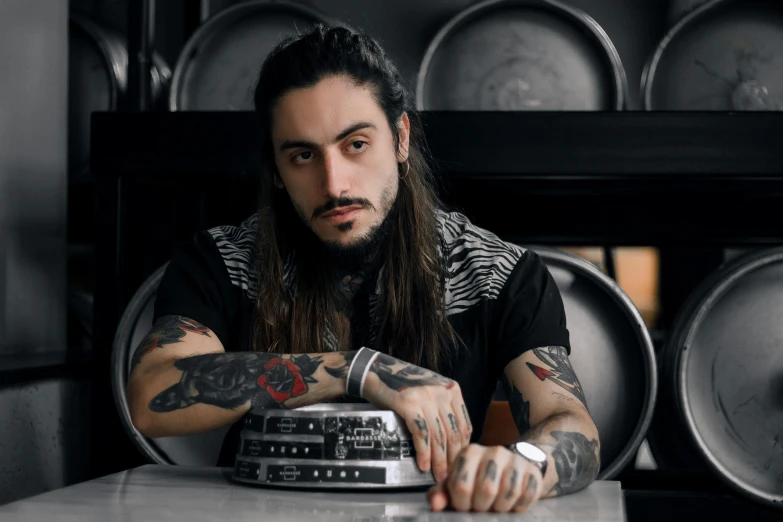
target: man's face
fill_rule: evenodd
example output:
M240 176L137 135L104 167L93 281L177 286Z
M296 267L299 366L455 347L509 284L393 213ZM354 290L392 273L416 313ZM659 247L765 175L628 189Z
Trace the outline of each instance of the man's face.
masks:
M313 87L293 90L280 99L273 111L272 138L276 163L281 181L302 220L322 241L338 248L355 247L370 241L372 233L385 219L397 195L398 185L398 163L407 159L409 136L409 120L405 113L398 123L400 131L400 151L395 150L392 133L385 116L368 87L357 87L347 76L326 77Z

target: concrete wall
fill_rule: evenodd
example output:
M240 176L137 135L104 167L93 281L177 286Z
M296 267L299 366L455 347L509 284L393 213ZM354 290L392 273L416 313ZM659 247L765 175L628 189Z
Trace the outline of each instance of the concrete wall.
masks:
M89 441L89 384L75 380L53 379L0 389L0 505L85 480L85 465Z
M66 192L67 33L68 2L45 0L3 0L0 4L0 504L78 481L82 467L81 459L86 453L87 390L84 384L63 379L29 382L8 386L10 369L47 357L61 358L65 354Z
M44 0L6 0L0 3L0 333L0 355L55 352L64 350L65 324L66 175L67 71L67 3Z

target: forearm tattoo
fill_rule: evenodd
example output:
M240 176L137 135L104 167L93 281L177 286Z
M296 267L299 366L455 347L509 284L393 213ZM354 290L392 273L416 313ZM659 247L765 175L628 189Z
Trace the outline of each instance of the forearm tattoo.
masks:
M344 358L344 363L337 367L333 367L325 366L324 368L329 375L336 378L343 379L347 379L348 371L353 360L358 351L349 351L343 352Z
M385 354L379 354L373 362L370 369L374 373L378 376L380 380L390 388L397 391L402 391L408 387L434 385L441 385L449 388L456 384L451 380L446 378L438 374L415 365L407 363Z
M185 408L198 403L207 404L227 409L234 409L250 401L253 407L272 408L284 407L283 403L290 398L297 397L308 392L311 384L319 382L315 376L316 370L323 365L323 357L306 354L293 356L254 352L243 352L200 355L177 360L173 366L183 372L179 382L171 386L153 398L149 406L152 411L163 413ZM327 368L329 375L344 374L348 363L344 361L336 368ZM353 354L348 352L347 358Z
M186 317L173 315L166 315L158 319L151 330L142 341L134 353L131 363L131 371L140 363L142 358L156 348L164 348L166 345L180 343L187 333L191 333L211 337L209 328L192 319Z
M557 346L546 347L533 349L533 353L544 363L549 367L549 369L535 365L529 362L526 363L532 372L542 381L548 379L557 384L575 396L587 408L585 397L580 383L574 370L569 361L566 348Z
M510 409L518 431L520 435L525 434L530 428L530 401L525 401L521 393L512 382L503 376L502 380L508 399Z
M589 440L581 432L552 431L551 435L556 441L552 450L552 455L557 473L558 479L550 492L554 491L559 495L575 492L588 486L598 475L600 468L599 444L597 440Z

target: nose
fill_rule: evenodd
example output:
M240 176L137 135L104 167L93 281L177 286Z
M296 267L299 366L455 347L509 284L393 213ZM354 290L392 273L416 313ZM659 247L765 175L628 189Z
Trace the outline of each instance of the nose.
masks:
M323 170L324 182L324 187L327 197L332 198L338 198L346 194L350 188L349 170L342 162L338 154L324 154Z

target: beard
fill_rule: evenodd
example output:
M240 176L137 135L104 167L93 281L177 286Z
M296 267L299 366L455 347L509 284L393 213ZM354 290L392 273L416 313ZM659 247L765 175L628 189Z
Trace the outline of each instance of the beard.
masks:
M338 267L349 269L357 269L366 264L374 261L380 252L384 251L391 233L397 206L397 196L393 200L387 196L387 200L382 201L381 209L385 210L385 215L380 223L375 224L363 235L350 244L342 244L336 241L320 240L322 250L330 263ZM343 225L353 226L351 222Z
M348 244L343 244L337 241L324 240L315 233L301 208L291 200L293 206L307 231L302 239L304 243L304 251L316 256L314 259L322 259L332 268L355 271L369 264L375 265L380 253L384 251L391 235L393 226L398 209L399 191L392 197L392 190L388 188L382 193L379 208L380 213L383 217L381 221L371 226L367 232ZM314 212L314 218L339 206L345 206L359 204L366 208L375 208L370 202L364 199L342 199L331 200ZM342 232L347 232L353 228L353 221L336 226Z

